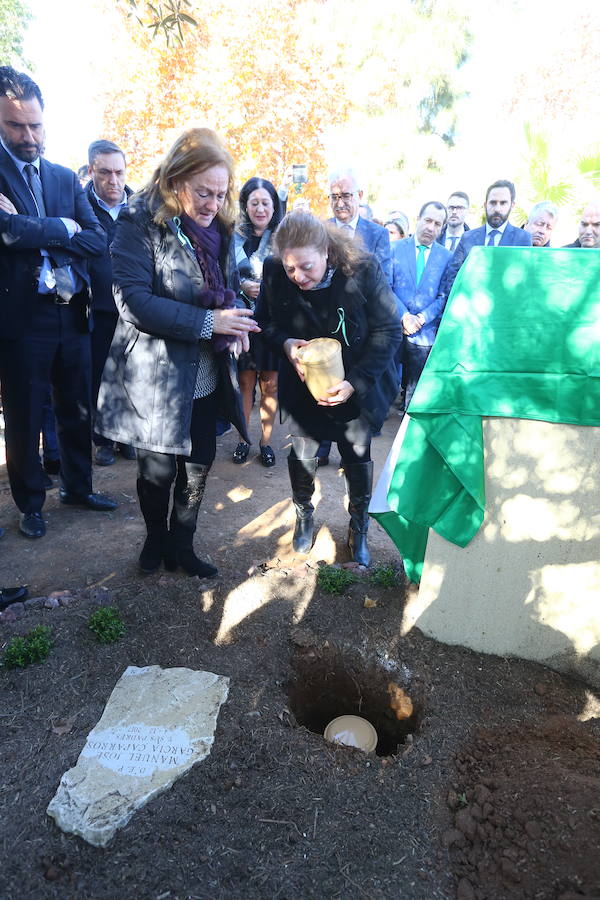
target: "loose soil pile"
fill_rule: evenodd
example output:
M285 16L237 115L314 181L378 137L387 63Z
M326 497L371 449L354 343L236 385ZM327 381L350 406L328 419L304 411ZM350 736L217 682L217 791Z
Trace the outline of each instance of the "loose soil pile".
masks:
M340 596L324 595L315 584L318 560L343 561L347 517L342 511L343 486L334 465L319 472L318 541L308 563L292 556L284 434L276 438L277 467L266 471L253 459L239 468L228 461L236 442L233 434L223 438L204 504L197 544L221 571L211 583L163 572L142 580L135 567L143 532L135 498L135 464L122 461L96 473L96 487L114 495L122 504L114 514L93 514L59 506L54 491L47 502L48 536L32 543L16 534L13 509L3 476L0 521L9 530L0 547L3 584L29 581L31 597L67 589L73 597L68 606L31 608L15 623L2 626L1 644L41 623L52 627L56 643L46 663L0 673L0 726L2 730L1 851L2 898L203 898L445 898L542 898L548 900L600 896L600 701L584 685L530 663L487 656L433 642L414 630L402 639L397 631L408 586L377 588L363 576ZM61 832L44 813L64 771L73 766L115 683L128 664L205 668L231 677L230 698L221 710L212 755L144 809L102 850ZM333 746L317 733L329 714L368 713L382 732L384 756ZM99 645L86 625L91 612L106 603L118 607L128 629L115 645ZM397 684L413 699L413 719L401 728L390 706L389 683ZM398 562L394 547L375 525L371 545L378 562ZM397 421L391 418L374 446L377 472L394 437Z

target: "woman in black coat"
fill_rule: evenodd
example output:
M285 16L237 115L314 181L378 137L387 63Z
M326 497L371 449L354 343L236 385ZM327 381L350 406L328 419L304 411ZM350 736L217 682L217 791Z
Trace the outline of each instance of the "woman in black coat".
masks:
M340 231L305 212L292 212L284 218L275 235L274 248L277 257L266 260L256 316L265 338L282 356L279 379L279 399L282 421L289 420L292 443L288 464L296 517L293 546L297 552L309 553L314 533L312 500L319 442L330 438L337 442L347 483L350 518L348 544L354 561L366 566L370 561L367 544L368 510L372 487L373 467L370 455L371 434L379 430L398 389L394 356L403 336L394 296L376 259L363 251ZM298 349L316 337L334 337L341 342L345 377L317 402L304 384L304 371L298 356Z
M271 252L272 235L282 219L281 202L274 186L264 178L252 177L243 185L239 196L240 220L232 241L235 271L239 284L238 294L239 304L253 310L259 293L264 260ZM258 333L250 337L250 351L241 354L238 363L239 380L246 422L248 426L257 382L260 390L260 408L261 436L259 448L261 462L266 468L275 465L275 455L270 445L271 435L277 407L277 380L278 356L264 341ZM241 437L233 455L233 462L239 464L246 462L249 452L249 444Z

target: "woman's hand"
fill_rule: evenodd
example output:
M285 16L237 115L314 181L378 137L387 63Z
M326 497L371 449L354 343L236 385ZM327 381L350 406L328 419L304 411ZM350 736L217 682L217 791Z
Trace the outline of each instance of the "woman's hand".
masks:
M260 332L261 330L257 323L252 317L252 311L247 309L229 308L231 309L218 309L212 310L213 314L213 333L233 336L242 342L242 348L247 351L249 349L248 336L250 332Z
M327 390L327 398L318 401L318 405L329 406L335 406L345 402L351 397L354 392L354 388L348 381L344 380L333 386Z
M304 382L305 378L304 369L297 355L297 352L300 347L305 346L308 342L302 339L289 338L284 342L283 347L285 353L301 381Z
M260 291L260 282L249 279L246 279L241 282L240 287L244 294L250 298L255 300L257 298Z

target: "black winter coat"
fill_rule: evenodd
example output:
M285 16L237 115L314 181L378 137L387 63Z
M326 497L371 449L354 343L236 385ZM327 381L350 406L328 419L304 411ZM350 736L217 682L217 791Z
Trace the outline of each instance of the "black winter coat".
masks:
M85 188L85 192L94 213L106 233L106 242L104 251L101 256L92 258L89 262L90 283L92 299L92 313L97 311L110 312L117 316L117 311L113 297L112 282L112 266L109 248L114 238L117 223L108 212L99 205L93 190L93 183L91 179ZM133 191L125 185L125 192L128 198Z
M267 340L282 356L279 379L279 399L282 421L291 416L310 430L310 423L322 423L323 416L327 416L335 423L342 424L363 416L376 432L380 429L398 389L397 372L394 356L402 341L402 329L394 296L379 264L372 256L362 260L352 276L346 276L339 269L334 273L330 288L323 291L301 291L287 276L280 260L270 258L265 261L261 289L256 308L256 318ZM319 407L285 355L282 344L289 338L312 339L318 337L335 337L341 344L346 379L356 390L347 402L336 407ZM337 329L340 319L339 309L343 309L348 347Z

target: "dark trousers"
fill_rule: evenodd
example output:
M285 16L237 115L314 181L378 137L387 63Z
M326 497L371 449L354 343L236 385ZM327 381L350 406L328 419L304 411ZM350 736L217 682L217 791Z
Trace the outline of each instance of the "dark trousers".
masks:
M44 478L39 456L39 439L43 421L43 408L51 385L61 463L61 481L67 491L81 497L92 491L91 460L91 354L89 333L81 331L81 312L70 306L58 306L39 295L26 336L12 340L0 340L0 377L4 408L7 469L12 495L17 506L23 513L40 512L45 500Z
M92 368L92 413L95 420L97 400L104 367L109 351L119 315L115 312L100 310L94 310L94 326L91 336ZM93 436L93 441L96 446L112 446L113 442L94 431Z
M185 478L185 462L211 467L216 453L216 420L217 405L215 392L207 397L194 400L190 430L192 445L190 457L185 457L137 448L136 452L138 465L138 480L149 482L154 487L170 489L176 478Z
M403 343L403 379L402 383L405 391L404 409L407 410L428 357L432 348L429 346L420 346L405 340Z
M370 461L370 443L366 445L358 444L354 444L345 440L338 440L337 445L341 457L342 465L352 465ZM292 444L290 452L290 458L294 459L313 459L317 456L317 452L323 444L316 440L304 437L292 436ZM332 442L328 442L330 447Z
M46 399L43 405L42 434L43 458L44 462L59 460L59 452L58 441L56 433L56 423L54 413L52 406L52 400L50 390L48 390Z

